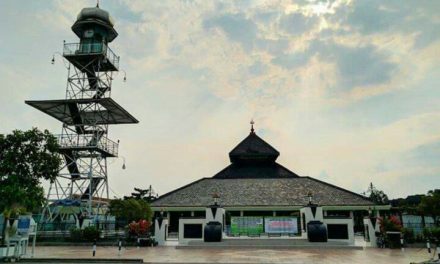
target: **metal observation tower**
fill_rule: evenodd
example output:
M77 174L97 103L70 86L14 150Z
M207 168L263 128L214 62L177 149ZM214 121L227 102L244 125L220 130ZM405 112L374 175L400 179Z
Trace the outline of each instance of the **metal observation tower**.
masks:
M43 214L42 222L51 222L57 217L63 218L58 207L69 206L80 208L80 213L90 218L102 213L108 202L109 195L107 159L118 157L118 141L109 140L109 125L139 123L136 119L111 98L111 93L113 76L119 69L119 57L110 49L109 44L118 36L112 19L107 11L95 7L82 9L71 29L80 38L79 43L64 43L62 56L69 62L66 93L65 99L57 100L25 101L27 104L53 117L62 122L62 131L58 138L60 146L59 152L63 156L65 163L56 180L51 183L48 194L48 203Z

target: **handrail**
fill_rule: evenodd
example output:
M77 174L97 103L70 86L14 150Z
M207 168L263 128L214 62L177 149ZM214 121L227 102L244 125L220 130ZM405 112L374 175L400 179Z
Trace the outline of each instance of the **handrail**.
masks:
M110 62L117 68L119 67L119 56L118 56L104 43L65 43L64 46L63 52L63 56L81 55L96 54L101 54L105 55L107 60Z
M98 148L115 156L119 155L118 154L118 143L115 142L104 136L100 136L93 134L64 134L60 135L57 135L58 141L61 148Z

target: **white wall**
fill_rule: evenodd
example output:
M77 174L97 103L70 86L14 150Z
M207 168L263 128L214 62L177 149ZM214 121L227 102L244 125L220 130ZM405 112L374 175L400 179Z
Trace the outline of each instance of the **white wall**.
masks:
M354 225L353 218L327 218L323 221L327 228L328 223L329 224L343 224L347 226L348 232L348 239L328 239L328 241L342 241L346 242L351 245L354 245L355 241L354 236Z
M184 219L186 218L183 218L179 219L179 244L186 244L190 241L195 240L199 241L203 241L204 237L204 228L206 224L206 219L194 219L190 218ZM202 226L202 238L198 239L192 238L184 238L184 225L186 224L201 224Z

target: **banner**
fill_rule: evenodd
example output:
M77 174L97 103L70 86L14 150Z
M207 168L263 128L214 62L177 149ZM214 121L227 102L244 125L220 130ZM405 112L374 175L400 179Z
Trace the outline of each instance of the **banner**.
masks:
M290 233L294 234L298 233L298 229L297 218L287 217L265 217L264 221L265 223L265 232L268 233Z
M253 235L251 234L257 235L263 233L264 228L263 223L263 217L231 217L231 234L234 235L241 235L239 234L246 235Z

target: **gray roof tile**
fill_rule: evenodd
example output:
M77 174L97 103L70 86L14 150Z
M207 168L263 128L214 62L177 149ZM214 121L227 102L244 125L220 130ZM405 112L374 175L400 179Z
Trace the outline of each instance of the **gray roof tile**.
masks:
M362 196L318 180L308 177L298 177L294 178L264 178L226 179L204 178L160 197L160 198L151 204L155 207L166 207L170 206L175 207L183 206L205 207L213 203L212 193L218 193L220 196L220 204L226 207L243 206L301 206L308 203L308 199L307 195L310 190L313 194L313 201L320 205L368 205L372 204L369 200Z

